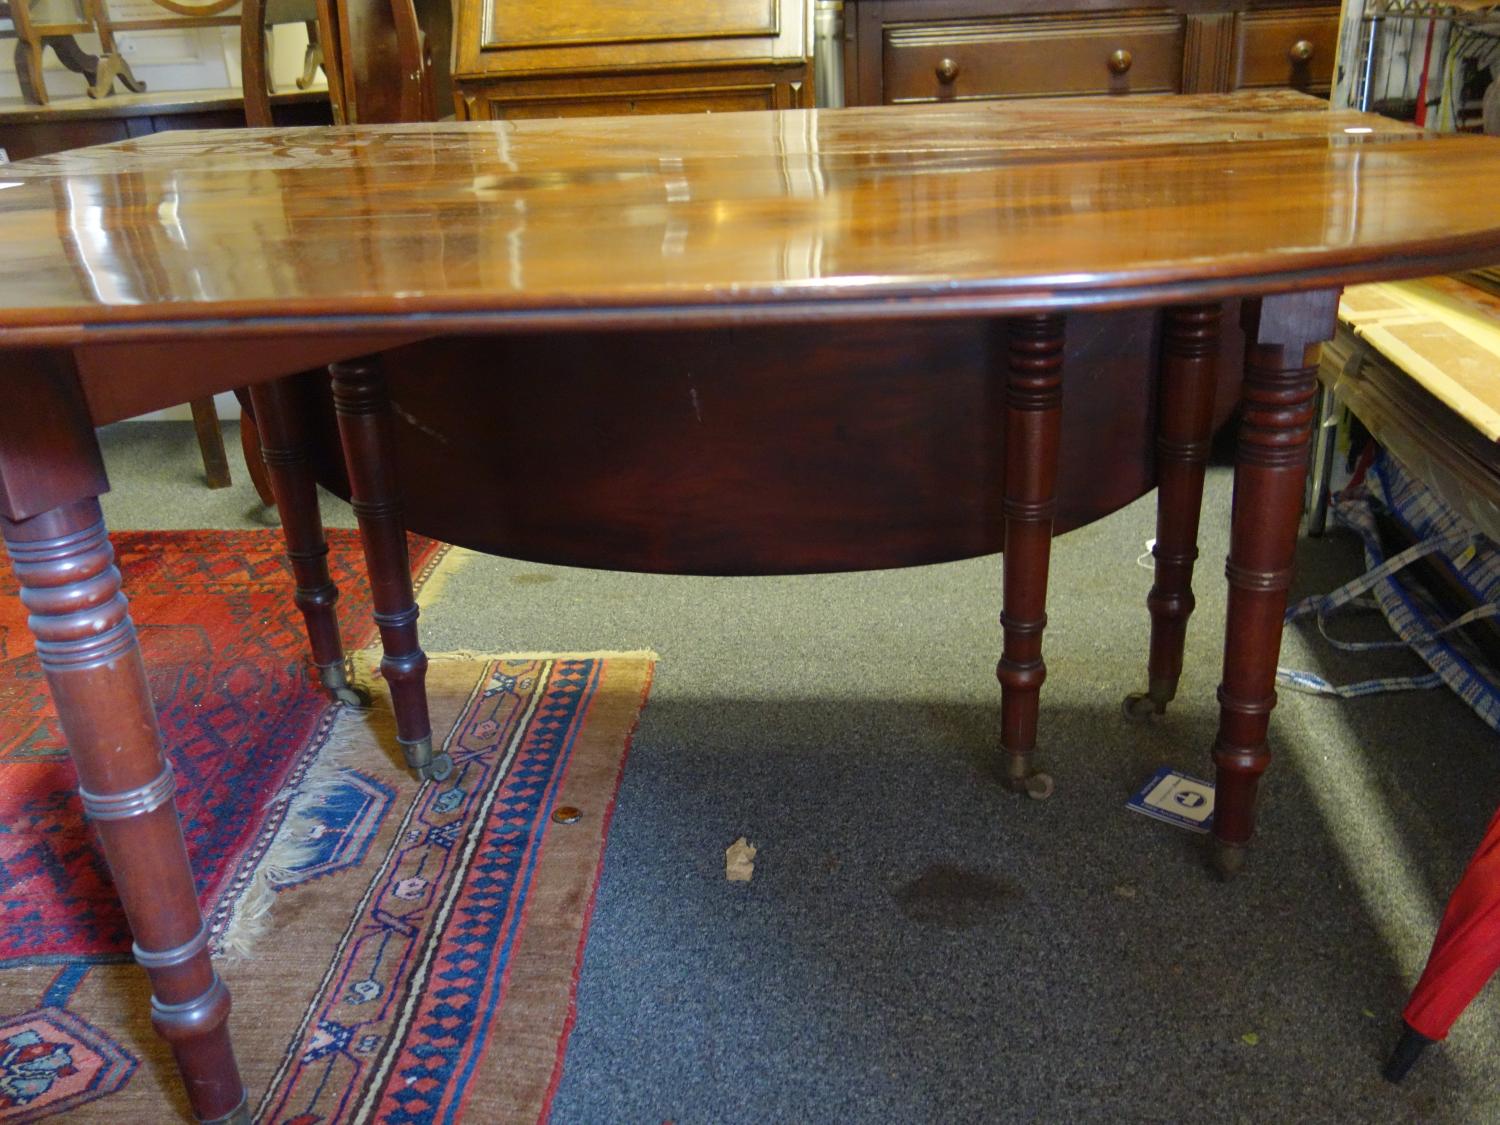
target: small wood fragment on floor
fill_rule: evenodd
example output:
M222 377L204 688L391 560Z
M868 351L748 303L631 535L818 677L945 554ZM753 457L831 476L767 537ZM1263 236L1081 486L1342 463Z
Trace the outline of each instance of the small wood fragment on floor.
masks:
M725 855L726 863L726 877L729 881L746 882L750 881L754 872L754 860L758 849L744 837L741 837L726 849Z

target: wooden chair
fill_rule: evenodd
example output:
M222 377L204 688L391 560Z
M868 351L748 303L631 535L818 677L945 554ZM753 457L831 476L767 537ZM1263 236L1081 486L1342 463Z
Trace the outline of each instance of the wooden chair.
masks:
M269 101L272 87L266 30L277 25L301 23L307 27L309 42L305 55L303 72L297 81L298 89L309 87L320 64L330 76L330 91L333 83L333 69L326 60L319 25L317 0L251 0L241 6L241 44L242 86L245 97L247 124L254 126L271 124Z
M23 99L32 104L45 105L50 102L43 74L43 51L50 46L66 69L84 76L90 97L102 97L110 92L117 78L133 92L144 92L145 84L137 80L115 42L111 23L104 16L105 9L91 0L84 0L77 8L73 19L60 20L32 13L33 0L0 0L0 19L11 23L9 28L0 30L0 39L16 39L15 70ZM75 35L98 34L102 54L91 55L79 45Z
M258 127L271 125L265 30L267 24L308 20L315 23L336 124L413 122L436 119L451 103L452 10L449 0L244 0L241 11L243 84L247 125Z

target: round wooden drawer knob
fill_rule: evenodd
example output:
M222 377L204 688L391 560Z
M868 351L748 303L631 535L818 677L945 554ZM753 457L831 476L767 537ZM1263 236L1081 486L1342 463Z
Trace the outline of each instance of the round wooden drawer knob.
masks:
M1312 57L1315 50L1314 44L1310 40L1302 39L1295 42L1289 50L1289 56L1293 62L1308 62Z
M950 84L955 81L960 72L959 64L951 58L944 57L937 65L935 71L938 80L945 84Z
M1124 49L1117 49L1108 56L1107 65L1111 73L1117 76L1125 75L1130 70L1133 60L1131 52Z

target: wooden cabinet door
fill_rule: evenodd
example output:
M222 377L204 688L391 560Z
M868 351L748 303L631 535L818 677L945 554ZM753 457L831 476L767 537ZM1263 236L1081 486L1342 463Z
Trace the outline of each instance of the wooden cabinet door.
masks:
M811 3L804 0L677 0L656 5L629 0L460 0L456 73L469 76L620 71L627 68L702 65L706 63L780 63L804 60L810 53Z

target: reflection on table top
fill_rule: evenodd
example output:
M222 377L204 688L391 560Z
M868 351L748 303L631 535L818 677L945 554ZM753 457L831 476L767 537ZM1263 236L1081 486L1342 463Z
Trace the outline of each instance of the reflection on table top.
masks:
M0 340L61 339L86 327L259 318L289 328L332 316L371 327L419 314L472 323L598 323L651 310L702 323L837 311L849 315L893 315L957 309L1025 310L1076 304L1122 305L1421 274L1500 258L1500 220L1492 190L1500 178L1500 140L1434 135L1290 94L1066 99L827 111L165 134L0 168L0 323Z

